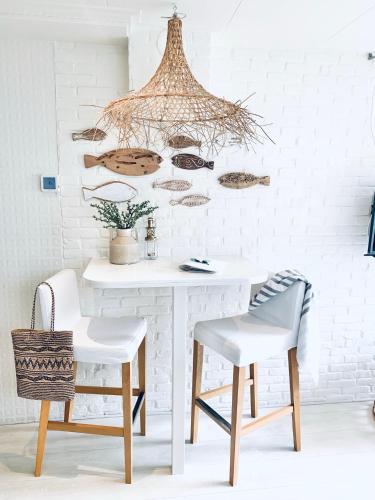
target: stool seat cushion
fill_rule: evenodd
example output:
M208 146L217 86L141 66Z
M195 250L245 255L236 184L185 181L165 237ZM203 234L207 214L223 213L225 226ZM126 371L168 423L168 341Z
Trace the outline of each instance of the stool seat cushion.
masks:
M240 315L231 317L198 322L195 327L194 338L201 343L212 349L236 366L241 367L282 353L297 345L298 332L271 323L255 316L250 313Z
M134 317L106 318L86 317L82 317L78 323L73 328L73 338L74 360L80 362L107 364L114 364L131 362L134 358L147 330L147 324L145 319Z

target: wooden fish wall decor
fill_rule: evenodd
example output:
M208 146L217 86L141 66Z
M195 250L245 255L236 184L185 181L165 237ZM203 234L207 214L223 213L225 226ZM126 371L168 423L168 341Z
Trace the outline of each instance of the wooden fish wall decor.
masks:
M180 205L188 207L194 207L202 205L208 203L211 199L203 195L189 195L177 200L171 200L169 203L174 206L175 205Z
M136 148L129 148L125 149L118 149L107 152L98 157L90 155L84 155L84 163L86 168L90 168L99 165L101 165L112 171L123 175L134 176L148 175L153 173L159 169L159 165L163 160L158 154L149 150Z
M253 174L242 172L232 172L223 175L218 178L219 183L223 186L228 188L237 189L241 189L250 187L259 184L267 186L270 185L270 176L257 177Z
M214 161L206 161L199 157L194 154L183 153L176 155L171 158L173 165L179 168L187 170L194 170L199 169L205 167L211 170L215 169L214 168Z
M82 188L84 199L87 200L94 198L105 201L109 201L117 203L123 202L133 199L137 194L137 189L130 185L124 182L120 181L112 181L96 186L95 188L83 187Z
M78 132L72 133L72 137L73 141L82 140L96 141L100 141L106 138L107 134L102 130L97 128L91 128L85 130L81 132Z
M195 147L200 148L202 144L200 140L195 140L187 136L181 135L177 135L168 139L167 144L170 147L176 149L183 149L189 147Z
M160 181L155 181L152 185L154 189L159 188L171 191L184 191L188 190L192 187L192 183L186 180L183 180L173 179L171 180L166 181L158 182Z

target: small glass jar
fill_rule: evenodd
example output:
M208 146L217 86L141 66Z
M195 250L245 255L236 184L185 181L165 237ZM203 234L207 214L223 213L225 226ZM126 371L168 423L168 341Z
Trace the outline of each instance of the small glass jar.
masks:
M149 217L146 229L145 246L145 259L150 260L154 260L158 257L158 253L156 233L156 228L155 221L153 217Z

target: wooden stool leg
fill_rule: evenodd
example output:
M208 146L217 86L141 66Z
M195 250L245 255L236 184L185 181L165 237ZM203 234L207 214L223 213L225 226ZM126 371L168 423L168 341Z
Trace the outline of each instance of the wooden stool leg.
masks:
M194 341L193 354L193 363L192 386L192 397L191 420L191 431L190 442L194 444L197 440L198 434L199 410L199 407L195 404L195 400L199 397L201 390L201 385L203 362L203 356L204 346L197 341Z
M123 405L124 435L124 447L125 469L125 483L131 484L132 480L132 404L132 368L131 363L122 363L122 383Z
M258 415L258 393L257 395L258 389L258 368L256 363L252 363L251 365L250 363L250 377L253 381L253 383L250 387L250 393L251 413L251 417L256 418Z
M70 400L70 401L65 402L64 411L64 422L70 422L72 418L74 400ZM74 382L75 384L77 369L77 362L73 362L73 372Z
M233 382L232 405L231 432L230 463L230 473L229 482L233 487L237 481L238 463L238 458L242 428L241 421L242 421L244 386L246 371L245 367L240 367L234 366L233 371Z
M293 348L288 351L289 376L290 382L290 386L291 402L293 406L292 421L293 429L294 447L295 451L301 451L301 439L300 416L300 403L299 380L299 376L297 358L297 348Z
M146 338L144 338L138 350L138 373L139 389L145 393L145 395L142 406L140 410L140 432L142 436L146 436Z
M47 431L48 420L50 407L50 401L43 400L45 401L41 401L40 417L39 424L38 437L36 458L34 475L38 478L41 474L41 472L44 454L45 446Z

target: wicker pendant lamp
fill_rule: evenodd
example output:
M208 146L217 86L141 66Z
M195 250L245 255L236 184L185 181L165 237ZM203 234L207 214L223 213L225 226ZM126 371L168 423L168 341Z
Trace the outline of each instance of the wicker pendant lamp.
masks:
M224 146L237 143L247 146L260 141L259 133L268 137L260 125L256 123L254 115L242 106L243 102L233 103L211 94L200 85L192 74L185 57L182 40L182 22L176 11L168 21L167 42L162 60L156 72L149 82L138 91L128 93L125 97L111 102L105 107L100 125L107 130L114 128L118 131L120 145L130 147L135 145L148 147L155 144L167 144L169 139L177 135L188 136L210 152L217 152Z

